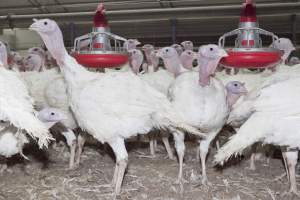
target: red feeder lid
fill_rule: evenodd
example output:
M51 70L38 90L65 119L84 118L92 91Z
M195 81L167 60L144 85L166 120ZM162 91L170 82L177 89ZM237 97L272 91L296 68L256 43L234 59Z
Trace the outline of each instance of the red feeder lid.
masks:
M96 10L96 12L94 16L93 23L94 21L94 27L108 27L108 23L105 15L105 9L103 4L101 4L103 3L99 4Z
M255 5L254 5L252 0L246 0L241 11L240 18L240 22L257 22L256 12L256 8Z

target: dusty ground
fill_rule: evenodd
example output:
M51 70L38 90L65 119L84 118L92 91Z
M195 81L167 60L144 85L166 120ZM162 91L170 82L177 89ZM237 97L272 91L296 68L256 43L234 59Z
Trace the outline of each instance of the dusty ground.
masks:
M257 171L251 171L247 169L248 165L248 161L244 160L235 165L229 166L222 170L219 170L213 167L212 160L213 150L208 159L208 175L212 185L209 187L200 186L200 164L195 160L196 143L188 143L184 169L184 175L187 182L181 186L175 183L177 172L177 162L165 158L166 152L160 144L156 158L146 158L142 155L149 155L147 145L143 148L134 146L129 143L129 167L123 185L122 195L117 199L126 199L141 200L145 199L158 200L177 200L181 199L194 200L252 200L267 199L276 200L283 199L287 200L291 199L299 199L299 197L282 195L288 188L286 177L281 180L274 181L275 177L283 173L284 171L282 163L280 159L271 159L271 166L266 166L264 161L257 161ZM114 158L100 145L86 147L82 158L82 162L79 168L75 170L67 170L68 158L68 152L66 148L61 154L62 146L57 146L59 147L48 150L50 160L46 162L44 156L39 158L47 163L43 163L31 157L31 161L27 162L24 168L24 162L14 161L9 168L13 172L5 172L0 175L0 199L10 200L27 199L40 199L44 200L57 199L63 200L68 199L76 200L84 199L88 199L92 200L97 199L112 199L112 190L108 185L111 179L114 167Z

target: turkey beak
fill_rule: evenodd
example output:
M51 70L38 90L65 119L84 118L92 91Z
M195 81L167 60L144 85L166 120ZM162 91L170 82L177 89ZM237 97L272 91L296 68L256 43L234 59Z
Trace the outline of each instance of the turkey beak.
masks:
M243 94L247 94L248 92L247 88L244 86L244 83L243 86L241 89L241 93Z
M34 23L30 25L29 30L38 31L38 25L37 25L37 20L36 19L33 19L34 20ZM35 20L36 20L36 21Z
M292 45L291 51L295 51L297 49L293 46Z
M135 45L140 45L141 43L141 41L140 43L137 39L135 42Z
M227 52L223 49L221 49L219 53L219 56L222 57L227 57L228 56Z
M243 94L247 94L248 92L249 91L245 88L243 88L242 93Z

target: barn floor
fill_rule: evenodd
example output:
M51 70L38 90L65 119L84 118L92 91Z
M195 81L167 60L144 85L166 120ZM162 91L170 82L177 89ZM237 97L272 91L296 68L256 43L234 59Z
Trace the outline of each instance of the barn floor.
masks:
M194 200L262 200L266 199L275 200L283 199L288 200L299 199L299 197L292 195L282 195L288 188L286 177L276 181L275 178L284 172L283 164L280 159L271 159L271 165L266 167L265 160L257 161L257 171L252 171L247 169L249 161L244 160L222 170L214 168L212 162L213 151L210 155L207 162L208 172L208 176L212 185L208 187L201 186L199 178L200 171L200 164L195 160L196 143L188 143L185 159L184 175L187 182L181 186L175 183L177 174L177 162L166 158L166 153L162 145L158 145L159 148L155 158L151 158L143 157L149 155L147 145L142 148L133 147L133 144L128 144L130 164L123 184L122 195L117 199L128 200L141 200L145 199L152 200L177 200L181 199ZM95 145L86 147L83 155L81 164L79 168L75 170L68 170L67 168L69 155L66 149L62 151L64 145L60 144L55 148L48 150L49 158L48 162L41 155L38 162L36 158L30 157L31 161L27 162L24 168L24 162L14 160L9 168L11 172L5 172L0 175L0 199L11 200L26 199L38 199L49 200L56 199L65 200L70 199L74 200L87 199L91 200L98 199L112 199L112 189L106 184L109 184L114 170L114 160L110 153L105 153L103 146Z

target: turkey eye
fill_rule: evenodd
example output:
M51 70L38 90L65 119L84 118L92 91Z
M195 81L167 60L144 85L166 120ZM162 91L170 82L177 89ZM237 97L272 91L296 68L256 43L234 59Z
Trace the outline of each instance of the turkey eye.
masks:
M166 49L166 52L169 52L169 49Z
M33 51L38 51L38 49L34 49Z
M188 52L189 55L191 55L191 52Z
M210 48L210 51L213 51L213 48Z
M52 112L51 113L52 116L56 114Z
M44 21L44 25L47 25L49 23L45 22Z
M0 120L0 123L5 123L5 121L4 120Z
M236 87L239 85L236 83L233 85Z
M280 43L280 39L279 38L278 43Z

